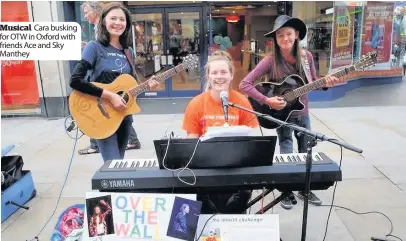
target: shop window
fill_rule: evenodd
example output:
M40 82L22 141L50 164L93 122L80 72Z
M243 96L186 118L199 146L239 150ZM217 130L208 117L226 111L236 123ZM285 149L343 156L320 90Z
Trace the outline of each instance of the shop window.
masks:
M331 43L333 31L333 2L314 2L311 4L304 4L301 2L293 4L294 17L296 16L298 11L304 11L299 17L304 21L308 29L306 39L308 44L300 44L309 50L313 55L316 71L316 75L321 77L327 75L329 71L331 54ZM294 14L296 9L296 15Z
M317 75L320 77L324 76L346 66L352 65L359 60L361 56L371 52L376 52L378 55L378 63L374 66L369 66L364 70L346 77L350 79L359 76L390 76L397 75L401 72L399 67L402 63L405 50L405 33L404 6L399 3L388 2L316 2L305 6L301 3L294 4L294 15L304 20L308 28L307 40L300 44L314 54L313 55L315 62Z
M406 7L406 2L395 2L394 18L393 21L394 21L393 26L392 46L393 65L399 67L406 63L406 50L405 52L406 44Z
M208 39L210 50L214 51L218 49L225 50L231 55L234 62L235 70L233 81L231 87L239 91L239 85L242 80L263 58L269 54L273 47L271 42L264 35L271 29L278 14L291 14L292 3L286 2L246 2L239 5L223 4L217 3L212 6L211 11L211 21L207 19L207 28L210 32L211 41ZM262 81L263 77L257 80Z
M21 113L36 113L39 109L39 96L35 66L34 61L30 60L19 61L9 60L1 60L1 100L2 114ZM1 1L1 22L30 22L27 2L24 1L8 2Z
M375 2L369 1L363 4L363 16L361 44L361 55L365 55L368 53L373 51L377 53L377 58L378 62L372 70L379 71L375 76L384 75L395 75L401 72L396 56L399 58L401 53L399 46L403 43L398 39L397 19L394 19L395 6L395 2Z
M232 86L232 88L237 89L239 84L247 73L248 73L248 69L243 69L243 52L245 21L245 16L237 14L231 12L230 14L215 14L212 18L210 24L212 31L211 33L212 41L210 46L212 51L221 50L228 52L234 61L235 71Z
M80 24L82 32L82 41L84 42L88 42L92 40L94 40L94 25L89 23L84 17L84 16L83 12L81 8L81 4L85 2L75 2L75 8L76 22L78 22Z

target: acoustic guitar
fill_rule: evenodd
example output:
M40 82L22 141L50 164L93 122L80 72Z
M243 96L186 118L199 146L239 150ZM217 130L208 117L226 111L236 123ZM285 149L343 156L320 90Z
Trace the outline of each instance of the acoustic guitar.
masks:
M296 112L304 111L305 105L301 102L300 97L312 91L325 86L327 84L325 77L308 84L298 75L293 74L285 78L281 83L267 82L261 82L255 85L255 88L264 95L268 97L280 96L285 100L286 106L280 110L271 109L267 104L261 104L259 103L251 97L248 98L254 110L263 114L269 115L279 120L286 122L291 115ZM352 72L362 70L377 63L377 55L374 51L365 55L354 64L346 67L343 69L332 74L334 76L340 78ZM258 120L261 127L268 129L274 129L279 127L279 124L270 121L260 117L259 116Z
M110 101L89 95L76 90L73 90L69 98L69 106L72 117L80 130L86 135L94 139L103 139L108 137L115 133L119 127L123 119L128 115L136 114L141 110L136 101L137 96L142 93L151 90L147 82L138 85L135 79L130 74L122 74L109 84L104 84L93 82L94 85L118 94L126 101L126 108L120 111L114 108ZM163 82L167 79L186 69L192 69L197 67L199 59L197 55L189 55L183 58L183 63L176 66L156 76L156 80L159 82Z

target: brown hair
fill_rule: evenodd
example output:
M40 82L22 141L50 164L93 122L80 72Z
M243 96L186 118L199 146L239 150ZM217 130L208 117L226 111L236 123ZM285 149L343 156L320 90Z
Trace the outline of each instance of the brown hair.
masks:
M273 51L271 51L270 55L274 57L274 60L272 68L272 76L270 76L274 81L277 80L281 80L285 77L279 70L278 65L281 65L283 57L279 46L277 43L276 38L276 34L273 34L271 38L272 44L274 46ZM300 52L302 50L299 46L299 41L300 40L296 39L294 45L293 44L292 54L296 61L296 70L299 75L303 77L303 71L301 67ZM296 28L295 31L297 31Z
M105 18L107 14L111 11L115 9L120 9L124 12L126 19L126 27L123 33L119 36L119 41L122 47L125 49L129 47L129 35L130 29L132 25L131 14L127 8L123 5L120 3L111 3L104 8L101 14L98 25L97 24L98 34L97 41L98 41L105 46L109 45L110 41L110 34L107 30L106 26L105 25Z
M210 70L210 64L214 61L223 60L227 61L227 62L229 66L229 70L231 74L234 74L235 68L232 59L231 55L227 52L222 50L216 50L212 55L208 57L208 59L207 63L205 67L205 71L206 75L207 76ZM205 90L207 90L210 88L210 84L208 80L206 80L206 86Z

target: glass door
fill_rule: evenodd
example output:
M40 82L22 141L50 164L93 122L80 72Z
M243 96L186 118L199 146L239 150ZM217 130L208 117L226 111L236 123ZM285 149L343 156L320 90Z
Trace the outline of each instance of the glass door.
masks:
M202 59L202 46L203 42L202 23L201 19L202 15L202 8L196 7L186 7L182 8L166 8L165 13L167 21L167 27L166 42L168 58L168 62L174 66L176 66L183 63L183 59L187 56L194 55L197 63L194 68L188 69L177 74L169 81L170 96L175 97L189 97L194 96L200 93L202 88L201 75L203 72L201 71Z
M166 58L165 53L164 37L165 32L164 15L163 9L139 9L132 12L132 46L136 53L135 66L138 77L138 83L142 83L149 79L153 75L158 75L162 73L167 69L165 65ZM169 96L168 91L168 84L166 80L153 90L140 94L139 97L165 97Z
M153 75L157 75L182 63L184 58L194 55L193 59L196 63L194 68L184 70L176 74L161 84L155 89L142 94L138 97L144 98L157 97L194 97L202 91L201 73L203 42L202 23L201 19L202 13L202 7L195 7L175 8L169 7L167 8L146 8L132 9L132 15L133 47L136 52L136 58L135 63L140 83L144 82Z

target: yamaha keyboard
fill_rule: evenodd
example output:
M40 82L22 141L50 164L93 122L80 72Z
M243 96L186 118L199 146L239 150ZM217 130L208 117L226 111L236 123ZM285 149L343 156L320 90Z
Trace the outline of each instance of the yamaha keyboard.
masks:
M168 193L174 192L179 193L195 193L199 191L207 190L212 192L218 190L219 192L230 191L245 189L249 190L266 188L277 189L281 191L297 191L304 190L306 155L305 153L293 153L289 154L275 154L273 164L268 166L235 168L221 169L192 169L193 173L189 170L183 170L179 175L179 177L189 183L193 183L196 176L196 181L195 185L189 185L181 182L178 178L178 171L173 172L165 169L160 169L156 159L133 159L115 160L107 162L95 173L92 179L92 189L107 192L145 192ZM322 152L318 153L314 152L311 173L311 190L326 190L336 182L342 180L342 174L339 166Z

